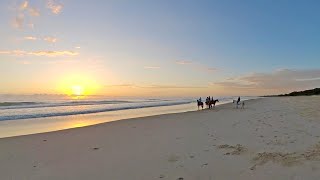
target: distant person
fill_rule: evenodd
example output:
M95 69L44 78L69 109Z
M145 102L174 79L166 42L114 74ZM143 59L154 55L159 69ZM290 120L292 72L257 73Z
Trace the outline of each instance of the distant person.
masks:
M199 99L199 102L202 102L201 96Z
M239 95L237 102L238 105L240 101L240 97Z

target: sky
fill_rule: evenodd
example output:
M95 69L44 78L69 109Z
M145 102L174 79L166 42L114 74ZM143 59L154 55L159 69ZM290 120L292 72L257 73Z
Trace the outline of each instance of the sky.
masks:
M78 94L120 96L182 96L265 95L285 93L312 88L320 87L320 16L320 1L314 0L283 0L279 1L263 0L227 0L223 1L203 0L192 1L186 0L107 0L103 1L93 0L88 1L72 0L1 0L0 5L0 94Z

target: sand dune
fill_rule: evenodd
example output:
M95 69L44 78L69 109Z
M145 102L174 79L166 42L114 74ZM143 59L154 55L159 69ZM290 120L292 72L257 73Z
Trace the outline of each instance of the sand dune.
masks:
M243 180L254 179L267 180L300 179L319 179L320 175L320 113L320 96L313 96L309 97L290 97L268 98L246 101L246 109L235 109L232 104L221 105L212 110L207 110L183 113L163 115L112 122L93 126L40 134L0 139L0 179L6 180L17 179L42 179L75 179L79 180L96 179L123 180L127 179L134 180L166 179L175 180L194 180L237 179Z

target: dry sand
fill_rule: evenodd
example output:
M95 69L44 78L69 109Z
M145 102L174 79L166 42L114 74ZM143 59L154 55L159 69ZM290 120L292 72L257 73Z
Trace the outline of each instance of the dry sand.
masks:
M247 101L245 109L236 109L230 104L221 105L212 110L207 110L183 113L163 115L112 122L93 126L40 134L0 139L0 180L42 180L46 179L59 180L65 179L84 180L95 179L100 180L148 180L157 179L180 180L195 180L234 179L245 180L254 179L265 180L290 179L295 180L320 179L320 96L311 97L293 97L267 98Z

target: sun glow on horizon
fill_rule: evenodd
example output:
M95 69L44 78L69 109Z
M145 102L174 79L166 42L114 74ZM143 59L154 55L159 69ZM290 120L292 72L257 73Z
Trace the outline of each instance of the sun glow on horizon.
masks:
M99 88L100 87L98 83L88 76L86 75L73 74L73 75L68 76L61 79L59 84L58 85L58 91L69 96L76 97L84 97L89 95L93 95L97 93Z
M78 96L82 96L84 92L84 88L83 87L78 85L74 85L73 87L72 85L72 95Z

